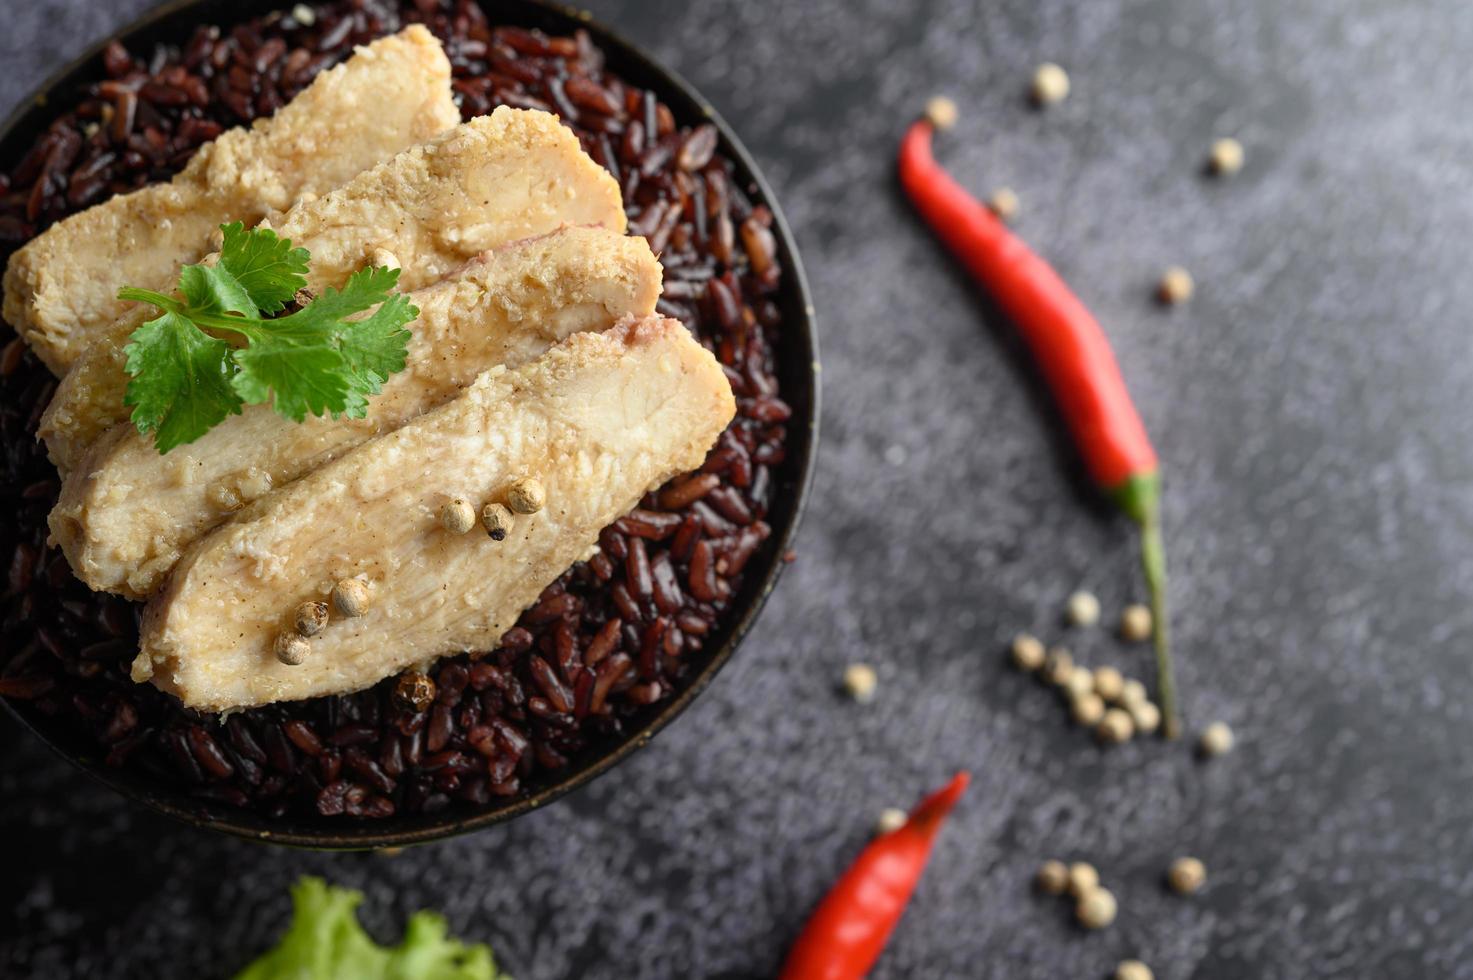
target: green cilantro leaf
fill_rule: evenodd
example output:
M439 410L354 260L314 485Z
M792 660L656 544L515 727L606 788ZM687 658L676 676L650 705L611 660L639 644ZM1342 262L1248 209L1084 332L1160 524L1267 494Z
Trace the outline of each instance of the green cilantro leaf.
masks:
M379 393L385 380L405 366L410 332L404 327L419 315L407 296L395 293L399 270L364 269L350 277L341 290L330 288L293 314L271 318L306 284L308 253L267 229L245 230L237 223L222 226L225 238L217 265L185 265L180 274L178 298L126 286L118 297L152 304L164 312L134 332L127 347L128 405L133 407L132 420L141 433L153 432L159 453L196 439L245 404L271 403L276 412L299 423L309 415L364 416L369 396ZM359 320L347 320L378 306Z
M132 377L127 389L127 404L133 406L131 419L141 433L153 432L157 449L162 454L178 445L194 441L230 414L239 414L242 402L229 384L229 345L201 331L193 322L178 313L169 312L140 326L125 349L127 371Z

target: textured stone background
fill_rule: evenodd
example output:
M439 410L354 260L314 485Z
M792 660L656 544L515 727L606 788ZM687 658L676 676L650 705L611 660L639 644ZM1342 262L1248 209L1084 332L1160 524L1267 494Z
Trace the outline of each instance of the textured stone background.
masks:
M1473 131L1468 124L1473 12L1465 3L1100 0L604 1L594 9L695 81L744 136L777 188L804 248L824 328L825 446L798 559L747 646L690 712L615 775L515 825L389 857L271 851L179 827L120 801L0 721L0 975L54 978L225 976L281 928L288 882L307 871L367 890L366 921L383 937L419 906L443 908L459 933L487 939L520 979L770 976L807 910L863 842L880 807L906 803L962 765L977 776L876 977L1104 977L1122 955L1141 955L1162 978L1473 977L1473 741L1470 730L1473 557L1473 355L1470 351ZM1009 184L1023 199L1019 230L1053 260L1107 324L1170 475L1168 513L1182 688L1191 722L1230 721L1241 749L1210 766L1155 740L1105 752L1064 724L1058 703L1002 665L1001 645L1019 627L1057 638L1061 599L1081 584L1100 593L1110 617L1139 593L1127 527L1094 502L1016 343L906 212L895 192L890 161L903 120L937 90L960 97L964 121L940 153L978 191ZM61 59L145 7L150 0L12 2L0 41L0 104L12 105ZM1093 860L1122 903L1116 928L1086 936L1028 886L1038 861L1052 855ZM1075 94L1055 111L1031 112L1022 95L1031 66L1047 58L1068 66ZM1192 901L1168 897L1158 883L1167 861L1188 851L1207 861L1211 885ZM1226 183L1199 174L1209 139L1230 132L1247 144L1247 171ZM1183 263L1200 283L1195 303L1170 314L1149 301L1164 264ZM1146 672L1146 655L1098 632L1067 638L1085 660ZM833 693L844 664L871 661L883 679L878 701L859 708Z

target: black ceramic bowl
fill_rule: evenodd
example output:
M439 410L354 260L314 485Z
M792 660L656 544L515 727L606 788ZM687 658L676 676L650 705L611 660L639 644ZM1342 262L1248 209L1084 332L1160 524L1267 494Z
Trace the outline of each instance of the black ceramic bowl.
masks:
M676 695L637 717L622 737L591 747L554 776L532 781L523 794L474 811L461 807L438 815L406 815L371 821L313 821L297 817L270 819L253 812L208 804L128 771L103 767L94 747L63 727L26 709L24 703L1 700L10 712L60 755L131 798L187 823L250 839L317 848L375 848L420 843L489 826L530 812L604 773L643 746L691 703L735 652L780 577L811 480L817 436L819 400L816 333L810 297L794 241L768 185L731 129L685 81L579 10L528 0L497 0L483 5L492 24L536 28L560 36L582 27L605 52L609 69L633 84L654 91L683 126L709 120L720 130L720 151L734 162L737 177L756 188L754 203L764 203L774 212L774 231L784 272L777 301L783 318L776 354L782 394L793 410L785 461L777 467L768 522L774 531L747 569L741 589L702 651L694 657ZM105 77L100 63L104 40L48 80L0 126L0 169L9 171L55 117L76 103L84 86ZM182 43L199 23L229 25L282 8L281 0L176 0L162 5L116 35L131 50L145 50L157 42Z

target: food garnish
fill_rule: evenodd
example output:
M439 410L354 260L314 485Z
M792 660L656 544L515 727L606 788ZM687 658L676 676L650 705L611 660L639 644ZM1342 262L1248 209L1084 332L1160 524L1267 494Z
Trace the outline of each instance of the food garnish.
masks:
M1161 710L1167 738L1177 735L1174 681L1168 639L1165 560L1160 517L1161 484L1158 459L1124 383L1115 357L1100 325L1055 271L939 165L932 152L933 122L924 117L914 122L901 142L899 172L903 188L929 226L1010 317L1031 346L1094 479L1140 529L1143 569L1151 597ZM1038 78L1061 75L1067 93L1067 78L1057 66L1041 66Z
M153 304L162 314L134 331L125 350L129 381L125 403L132 407L131 420L141 433L152 433L159 453L196 440L229 415L239 414L244 405L270 402L277 413L299 423L309 415L360 418L367 412L367 397L377 394L385 380L404 366L410 332L404 327L419 314L406 295L394 293L398 269L366 268L351 276L341 290L330 288L295 312L277 316L305 285L310 254L265 228L245 230L241 222L222 225L224 239L217 264L184 265L179 275L179 298L143 288L123 287L119 299ZM377 310L361 320L346 319L376 306Z
M476 520L475 511L467 501L461 498L454 498L443 505L440 512L440 522L445 529L454 534L462 534L468 532L474 525Z
M1093 671L1094 691L1105 701L1114 703L1118 701L1122 695L1125 679L1117 668L1109 666L1100 666Z
M1117 915L1118 905L1113 893L1102 887L1095 887L1079 898L1075 911L1078 922L1086 929L1095 930L1104 928L1112 924Z
M1113 980L1154 980L1154 975L1148 966L1141 961L1132 959L1123 961L1118 965L1113 975Z
M546 494L542 484L536 479L529 477L522 477L513 482L506 492L506 505L513 514L528 515L538 512L545 506Z
M1064 69L1053 63L1042 63L1035 69L1030 86L1030 97L1040 107L1055 104L1066 98L1070 90L1070 80Z
M1006 223L1011 223L1016 216L1020 206L1020 201L1016 193L1011 188L1003 187L997 190L988 198L987 206L1000 220Z
M513 526L513 517L511 511L503 504L493 502L488 504L482 509L481 522L489 537L495 541L501 541L505 539Z
M1179 266L1170 266L1163 273L1157 287L1157 298L1163 305L1174 306L1183 304L1190 300L1194 292L1194 279L1187 270Z
M310 653L310 642L298 633L288 632L282 632L277 637L274 643L274 653L279 662L288 666L298 666L305 662Z
M779 980L859 980L869 972L900 919L926 865L933 843L944 819L964 793L970 781L969 773L959 772L947 785L919 803L902 826L871 841L823 899L793 946Z
M1150 638L1152 631L1152 616L1149 608L1139 604L1128 605L1122 612L1119 629L1120 637L1127 642L1141 642Z
M295 625L298 633L305 637L311 637L320 632L327 624L329 616L326 602L313 600L302 603L295 612Z
M369 591L365 582L357 578L347 578L337 582L332 590L331 597L333 604L340 614L350 618L362 616L367 610L369 605Z
M871 702L877 693L878 677L874 668L867 664L855 663L846 666L843 677L844 691L855 701L862 704Z
M1219 176L1230 176L1239 172L1244 165L1245 153L1242 144L1237 140L1230 137L1215 140L1210 151L1208 164L1210 172Z
M1044 666L1046 653L1043 645L1038 639L1027 633L1020 633L1014 639L1010 648L1011 659L1016 667L1027 672L1037 671Z
M1233 749L1234 741L1233 732L1227 724L1219 721L1210 724L1202 731L1199 741L1199 747L1202 754L1211 757L1225 754Z
M1066 617L1069 624L1078 627L1094 626L1100 618L1100 604L1098 598L1092 593L1080 590L1068 596L1066 607Z
M1100 877L1097 870L1087 862L1078 861L1070 864L1068 868L1068 876L1067 889L1068 894L1076 898L1081 898L1089 892L1099 887Z
M1051 859L1044 862L1040 867L1036 875L1036 883L1040 891L1049 895L1062 895L1068 887L1069 881L1069 869L1063 862Z
M1125 708L1113 707L1106 711L1097 728L1097 734L1100 741L1106 744L1121 744L1130 740L1134 734L1134 723L1130 713Z
M357 920L356 909L363 899L362 892L332 886L315 877L302 877L292 888L293 919L279 943L237 974L233 980L510 980L497 970L490 950L485 944L466 944L449 937L443 916L428 910L415 913L408 921L402 941L394 947L381 946L368 935Z

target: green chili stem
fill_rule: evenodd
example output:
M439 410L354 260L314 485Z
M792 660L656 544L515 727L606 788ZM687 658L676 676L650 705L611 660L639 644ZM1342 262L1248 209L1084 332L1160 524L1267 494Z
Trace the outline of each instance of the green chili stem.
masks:
M1176 708L1174 669L1169 646L1169 627L1166 585L1166 563L1159 516L1159 503L1155 503L1140 525L1142 566L1150 595L1153 641L1157 664L1159 697L1163 720L1163 735L1172 740L1179 735L1179 720Z

